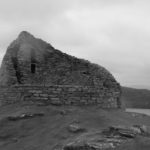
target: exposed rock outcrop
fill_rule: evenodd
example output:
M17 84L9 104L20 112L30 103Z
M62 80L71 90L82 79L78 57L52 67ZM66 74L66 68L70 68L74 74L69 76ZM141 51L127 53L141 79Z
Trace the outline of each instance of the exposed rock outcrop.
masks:
M74 141L72 141L64 146L63 150L109 150L116 148L124 143L125 143L132 140L136 138L137 135L142 136L148 136L149 138L149 134L147 134L147 129L145 133L144 131L143 133L142 126L136 125L134 126L129 127L123 126L114 126L110 127L107 129L101 132L94 132L82 134L82 135L77 137Z
M81 127L79 126L81 125L75 124L70 124L68 128L68 131L74 133L81 133L86 131L86 129Z

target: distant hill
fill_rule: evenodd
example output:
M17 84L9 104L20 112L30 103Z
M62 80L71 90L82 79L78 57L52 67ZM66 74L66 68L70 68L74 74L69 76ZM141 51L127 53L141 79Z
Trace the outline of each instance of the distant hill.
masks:
M122 97L123 105L124 103L125 107L130 108L150 108L150 90L142 89L133 89L135 88L122 87Z

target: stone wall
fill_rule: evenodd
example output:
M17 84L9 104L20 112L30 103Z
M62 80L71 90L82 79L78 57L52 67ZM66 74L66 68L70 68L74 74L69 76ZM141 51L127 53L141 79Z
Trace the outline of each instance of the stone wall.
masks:
M29 85L25 85L19 86L21 85L15 85L17 86L8 87L6 86L0 87L0 99L1 105L9 104L18 102L23 101L29 101L35 103L40 103L58 105L97 105L97 104L103 108L116 108L120 107L120 92L117 90L112 89L112 90L102 87L98 89L92 86L82 86L62 85L50 85L42 86L38 85L34 86Z
M0 70L0 99L1 105L13 103L19 101L30 101L49 104L62 105L81 105L98 104L103 107L114 107L112 108L120 107L121 104L120 99L121 90L120 85L109 71L103 67L85 60L74 57L64 53L59 50L55 49L52 45L46 42L35 37L29 33L24 31L19 35L17 39L12 42L8 48L6 53L3 59L2 64Z

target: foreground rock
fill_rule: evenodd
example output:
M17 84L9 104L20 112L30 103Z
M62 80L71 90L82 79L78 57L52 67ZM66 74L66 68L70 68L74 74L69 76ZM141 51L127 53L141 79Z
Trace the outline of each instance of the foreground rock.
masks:
M117 127L113 126L111 127L107 130L103 132L105 134L109 136L107 137L112 137L119 136L129 138L135 138L135 137L138 132L136 129L137 128L129 127L121 127L123 126L119 127L121 126L115 126Z
M73 143L71 144L66 146L64 149L65 150L102 150L107 149L114 148L113 144L111 143L100 143L95 142L91 143L77 143L79 144Z
M138 135L148 135L147 128L146 126L135 125L130 127L120 126L112 126L105 130L101 132L91 133L84 134L80 136L72 142L69 143L65 146L64 146L63 150L98 150L113 149L122 144L129 141L134 139Z
M85 132L86 130L86 129L81 127L77 124L73 124L69 125L68 129L69 131L74 133Z
M25 113L27 114L23 114L15 116L9 116L6 118L10 121L18 121L19 120L32 118L40 116L44 116L44 113L35 113L33 114L29 113Z
M68 143L66 146L64 146L63 150L99 150L112 149L119 145L119 144L123 143L124 140L119 137L108 138L106 137L102 134L97 132L98 133L90 133L83 135L82 135L79 137L73 142Z

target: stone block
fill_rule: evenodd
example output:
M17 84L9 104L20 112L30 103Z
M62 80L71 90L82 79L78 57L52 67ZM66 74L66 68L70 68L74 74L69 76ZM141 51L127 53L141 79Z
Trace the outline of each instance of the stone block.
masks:
M49 100L54 101L60 101L60 99L58 98L52 98Z
M39 94L38 93L34 93L33 96L38 97L39 97Z
M61 90L62 92L62 88L57 88L56 90L60 92Z
M42 94L42 90L35 90L34 93L40 94L41 92Z
M90 87L86 86L84 87L80 86L66 85L54 85L44 87L40 85L39 86L29 85L27 86L18 86L10 88L6 87L4 88L0 88L1 89L0 94L0 99L3 99L1 100L2 102L5 98L5 103L11 103L17 101L15 100L19 101L19 97L22 95L26 95L24 99L25 100L29 100L29 101L34 99L35 100L43 101L48 100L51 102L50 103L58 105L60 104L69 105L93 105L93 104L97 105L97 104L101 105L101 107L109 108L113 107L114 108L118 108L116 99L120 96L120 93L112 90L104 89L98 90L94 87Z
M76 88L69 88L68 91L71 92L75 92L76 90Z
M50 95L46 94L39 94L41 98L42 97L48 97Z

